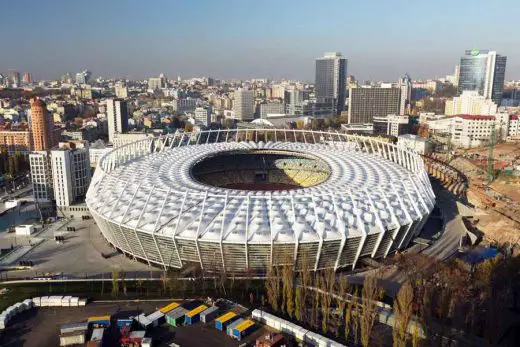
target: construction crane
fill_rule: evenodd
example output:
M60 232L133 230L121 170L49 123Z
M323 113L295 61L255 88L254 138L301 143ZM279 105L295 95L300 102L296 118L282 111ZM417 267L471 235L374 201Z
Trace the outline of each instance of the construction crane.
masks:
M488 148L487 169L488 177L488 184L492 183L495 177L495 171L493 153L494 148L495 144L495 125L493 124L492 123L491 127L489 143Z

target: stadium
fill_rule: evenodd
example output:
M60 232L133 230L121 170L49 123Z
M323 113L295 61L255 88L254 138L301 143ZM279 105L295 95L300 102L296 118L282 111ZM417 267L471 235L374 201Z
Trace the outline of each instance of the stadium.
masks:
M406 247L422 228L434 206L435 197L421 158L418 154L390 143L371 138L332 132L275 129L202 130L194 133L178 132L157 138L149 138L116 148L101 158L87 194L86 202L103 235L114 247L128 255L151 265L180 268L189 263L198 263L203 270L231 273L255 272L262 273L272 265L293 263L297 269L354 268L362 257L380 259Z

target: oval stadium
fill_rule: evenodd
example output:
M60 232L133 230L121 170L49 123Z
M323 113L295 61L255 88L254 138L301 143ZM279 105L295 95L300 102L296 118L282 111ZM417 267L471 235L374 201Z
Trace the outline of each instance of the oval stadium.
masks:
M86 202L104 237L121 252L152 265L177 268L196 262L204 270L231 273L255 272L263 273L272 265L292 262L297 269L354 268L363 257L380 259L408 246L413 237L419 233L433 208L435 199L422 159L418 154L382 140L331 132L273 129L236 129L176 133L157 138L149 138L116 148L101 158L87 194Z

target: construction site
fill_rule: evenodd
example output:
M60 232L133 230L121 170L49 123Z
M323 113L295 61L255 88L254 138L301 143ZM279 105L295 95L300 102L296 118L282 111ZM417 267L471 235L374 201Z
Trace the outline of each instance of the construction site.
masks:
M510 142L496 143L491 139L487 146L469 149L457 149L444 154L437 154L426 160L430 162L429 173L438 179L455 194L464 198L474 209L471 216L468 216L467 224L471 225L474 230L480 232L483 240L493 244L516 244L520 239L520 142Z

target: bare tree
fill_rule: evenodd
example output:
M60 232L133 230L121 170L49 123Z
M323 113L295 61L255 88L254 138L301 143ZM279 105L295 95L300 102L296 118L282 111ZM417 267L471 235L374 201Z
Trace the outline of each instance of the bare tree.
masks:
M309 287L311 286L312 281L311 272L308 259L309 259L307 252L303 251L301 254L301 265L300 263L301 270L300 274L301 280L301 284L303 289L301 295L302 293L302 317L301 321L304 323L308 322L308 317L306 309L305 311L306 304L308 300Z
M394 302L394 311L395 323L393 329L393 347L406 347L408 338L408 327L412 317L413 311L413 288L409 283L405 283L400 289Z
M375 321L377 312L376 311L376 302L379 293L379 289L377 284L377 280L376 276L372 275L366 275L364 281L362 291L362 295L361 302L362 304L360 320L361 336L361 344L365 347L369 346L370 339L370 335L372 331Z
M303 310L304 306L302 300L302 293L303 289L300 287L296 287L295 290L295 311L294 313L295 317L298 321L302 321L303 314Z
M294 314L295 309L294 300L294 268L292 264L292 257L287 256L282 269L282 274L283 292L284 302L282 305L282 311L286 309L288 315L292 318Z
M322 298L322 330L325 335L328 331L330 314L331 305L334 292L335 276L335 272L333 268L329 268L323 272L323 276L321 288Z
M266 292L267 296L267 300L273 311L277 312L279 307L278 304L278 283L277 285L278 279L277 274L276 267L273 266L268 269L267 276L265 282Z
M338 311L338 315L334 316L335 318L335 333L336 337L339 337L341 322L343 321L345 308L346 304L346 294L348 286L348 281L345 275L341 274L338 282L338 286L336 299L336 303Z
M119 271L118 269L114 267L112 271L112 295L114 298L117 297L117 296L119 292Z
M354 294L347 303L345 315L345 339L347 342L349 338L352 331L352 319L354 311L357 306L357 295L358 293L357 288Z

